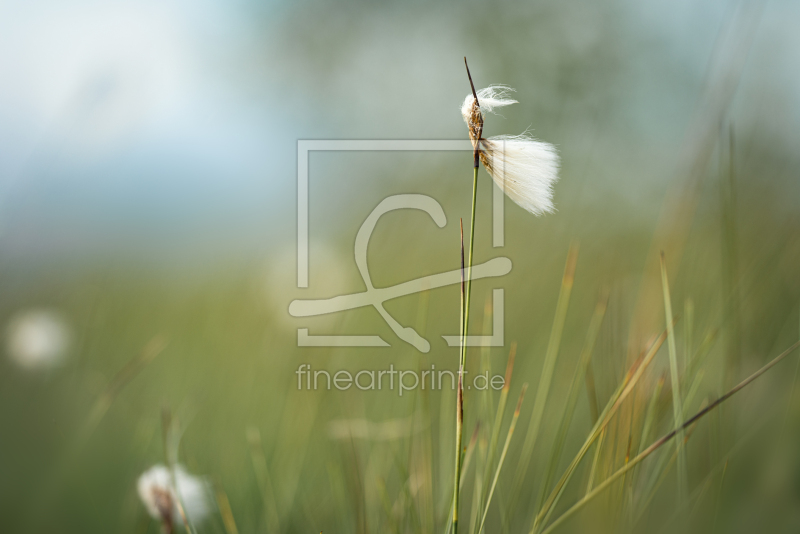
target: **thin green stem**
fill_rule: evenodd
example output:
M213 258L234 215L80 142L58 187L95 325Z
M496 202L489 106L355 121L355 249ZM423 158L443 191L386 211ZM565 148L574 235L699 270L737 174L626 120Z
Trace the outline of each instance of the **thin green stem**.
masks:
M471 212L469 247L468 260L467 264L466 289L464 306L463 327L463 332L461 348L461 365L466 366L467 341L469 321L469 315L471 295L472 273L474 242L476 205L478 177L478 167L474 167Z
M457 393L457 417L456 440L456 472L454 482L453 526L453 534L457 534L458 530L458 509L460 489L460 484L462 460L461 448L463 429L463 403L461 377L461 373L459 372L458 388Z
M463 360L459 363L457 390L456 415L456 436L454 482L452 514L453 534L457 534L458 526L458 518L461 472L462 470L462 457L461 452L463 432L463 398L462 381L464 364ZM464 330L465 300L464 257L463 219L460 223L460 271L461 275L460 322L461 343L462 355L465 341Z
M463 391L462 387L463 373L466 364L467 342L469 318L473 256L477 191L478 167L474 167L473 186L468 260L466 268L467 272L462 308L463 318L461 330L462 334L459 373L459 387L457 406L456 473L454 489L453 534L457 534L458 520L459 486L457 482L460 477L461 465L460 452L463 430ZM463 231L462 233L462 256L463 254ZM462 273L463 271L463 255L462 257Z
M480 424L477 424L470 441L466 448L464 455L462 456L461 477L459 484L459 491L464 483L464 474L468 471L470 464L476 445L480 428ZM445 533L449 532L453 522L453 516L452 512L453 508L453 504L451 501L451 508L448 517L448 522L445 529Z

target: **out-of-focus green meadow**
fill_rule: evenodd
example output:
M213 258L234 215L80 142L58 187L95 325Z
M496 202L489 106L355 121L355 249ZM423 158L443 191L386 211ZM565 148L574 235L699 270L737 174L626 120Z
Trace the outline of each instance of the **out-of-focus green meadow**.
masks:
M166 462L165 440L179 439L177 461L208 481L210 512L196 532L445 532L452 502L455 425L455 390L298 390L298 368L305 363L314 370L457 369L458 354L441 336L458 334L459 289L454 285L386 302L388 313L432 342L427 355L398 339L372 307L301 320L288 315L290 301L364 291L353 257L354 236L370 211L389 194L421 193L440 201L448 220L440 229L422 212L395 212L382 217L369 242L369 270L378 288L459 267L459 217L469 222L472 158L464 153L313 153L310 157L310 288L296 288L296 143L298 139L467 139L457 108L469 89L461 58L467 54L477 86L507 82L520 103L486 119L487 135L519 133L530 125L536 136L557 145L563 161L554 214L536 218L505 200L505 246L492 247L492 182L482 169L479 180L475 264L506 255L514 265L508 276L474 282L470 333L489 331L491 289L504 288L504 346L469 350L467 369L504 374L512 342L518 350L497 449L489 469L484 463L501 392L464 392L466 467L460 502L460 532L476 532L485 473L493 474L522 384L529 384L483 529L488 532L525 532L593 428L593 401L603 407L667 326L658 255L665 254L685 420L796 342L800 333L800 169L797 59L797 6L788 3L696 5L622 2L439 6L306 5L188 7L179 3L119 13L81 4L50 17L23 7L3 7L44 42L44 56L17 34L2 42L23 44L18 75L35 89L47 84L53 26L77 43L81 29L123 20L121 36L89 32L88 45L122 51L71 66L76 86L40 100L21 83L0 93L4 149L0 245L0 324L5 325L5 355L0 362L0 530L8 532L160 532L137 495L137 478L154 464ZM800 399L797 352L689 428L681 452L669 441L559 525L556 532L795 532L800 526ZM580 464L548 519L548 524L674 427L669 344L665 341ZM20 318L41 310L64 332L62 362L25 369L14 341ZM521 456L540 386L570 246L578 258L541 426L528 464ZM298 327L312 334L379 335L392 347L298 347ZM587 372L575 373L598 303L607 303ZM678 485L679 455L685 456L687 477L683 495ZM138 57L148 39L169 44ZM565 413L572 387L578 387L574 412ZM136 70L157 57L155 70Z

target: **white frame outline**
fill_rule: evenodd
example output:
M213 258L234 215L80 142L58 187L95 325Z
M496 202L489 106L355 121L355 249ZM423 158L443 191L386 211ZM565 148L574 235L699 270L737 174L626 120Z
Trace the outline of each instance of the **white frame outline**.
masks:
M365 152L378 151L460 151L474 153L474 148L469 140L332 140L313 139L297 141L297 289L308 289L309 267L309 154L314 151L342 151L346 152L361 151ZM331 347L386 347L391 345L378 336L312 335L308 333L308 328L298 328L298 346ZM467 336L467 346L504 346L504 290L500 288L493 288L493 327L492 334L487 336ZM496 248L504 247L504 192L493 182L492 211L492 246ZM460 345L460 336L443 336L446 342L451 347Z

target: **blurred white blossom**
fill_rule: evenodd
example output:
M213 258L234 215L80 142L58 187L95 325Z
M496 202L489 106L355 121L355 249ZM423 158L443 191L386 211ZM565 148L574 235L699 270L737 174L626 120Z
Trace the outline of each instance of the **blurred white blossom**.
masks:
M210 510L209 491L208 483L201 478L191 475L180 465L176 465L171 473L165 465L157 464L142 474L138 479L137 488L139 495L149 514L164 525L168 531L172 530L173 525L184 525L178 506L179 502L182 507L190 524L195 524L203 521L207 516Z
M22 368L29 369L41 369L54 367L62 362L66 354L70 340L69 328L58 313L46 310L30 310L16 315L10 320L7 331L7 351L11 359Z

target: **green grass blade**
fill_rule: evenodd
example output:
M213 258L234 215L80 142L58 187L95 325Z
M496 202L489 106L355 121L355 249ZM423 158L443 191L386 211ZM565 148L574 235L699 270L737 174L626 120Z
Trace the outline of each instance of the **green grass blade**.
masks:
M687 417L691 404L696 394L703 379L704 375L704 370L700 370L696 375L687 393L684 401L683 410L682 414L683 418Z
M552 482L560 460L566 438L574 413L580 391L580 385L583 380L595 346L596 342L605 314L608 299L607 295L602 295L598 302L591 320L584 345L580 355L569 391L567 400L557 433L550 459L540 492L541 498L539 507L543 506L546 493Z
M681 428L683 420L683 413L682 400L680 392L680 382L677 358L677 352L674 332L672 308L667 274L664 253L661 252L661 272L666 321L668 334L668 346L673 404L674 427ZM686 494L687 489L687 475L685 455L681 446L683 439L683 433L679 432L676 448L678 452L678 467L677 471L678 481L678 502L682 501Z
M246 435L250 447L251 457L257 481L262 497L264 509L265 521L269 531L280 532L279 512L274 492L274 487L272 483L263 449L260 431L255 427L248 427Z
M607 488L631 469L677 435L683 435L685 430L711 411L773 367L800 346L800 340L788 348L782 353L705 408L701 410L679 427L674 429L652 444L628 463L605 480L571 507L543 530L542 534L548 534L561 524L600 493Z
M504 446L496 469L494 475L490 491L489 492L481 519L480 525L478 529L477 534L482 532L492 499L499 477L517 422L526 390L529 384L525 383L522 388L514 414L510 425Z
M598 420L581 448L551 493L544 505L535 518L531 532L538 532L539 526L546 523L578 465L600 433L607 425L621 404L633 389L644 372L651 362L666 339L666 330L656 340L644 357L637 360L627 373L625 378L611 397Z
M650 400L644 422L638 452L641 452L641 448L648 439L656 418L658 401L660 397L666 379L664 375L662 375L657 382Z
M551 384L572 288L578 252L578 245L574 242L570 247L567 258L551 333L537 390L531 418L523 444L520 463L513 486L515 495L519 495L519 489L529 466L533 451L538 435L546 401Z
M479 517L479 512L481 508L482 491L483 483L483 477L481 467L486 462L488 445L485 433L481 433L479 440L479 444L478 448L480 453L478 456L478 463L476 464L474 488L473 489L473 504L470 515L469 532L476 532L476 528Z
M684 305L684 314L685 318L684 323L685 336L684 343L684 371L688 370L691 356L693 352L694 320L694 301L690 298L686 298Z
M483 490L481 494L481 508L489 489L488 487L491 474L491 469L493 465L505 410L509 393L516 352L517 343L512 343L508 359L506 368L504 385L501 391L498 406L493 425L486 465L485 467L483 481L484 481Z
M587 365L585 376L585 385L588 399L592 426L597 423L599 416L599 404L597 396L593 366L591 359Z
M459 487L462 487L464 483L464 474L468 471L472 457L473 457L477 442L480 431L480 425L476 425L476 427L473 433L469 443L465 451L463 459L462 466L461 478L459 483Z
M665 481L672 467L676 462L678 455L678 450L674 450L671 455L662 455L656 467L652 472L649 480L642 495L641 505L635 522L639 521L647 509L654 498L658 490ZM691 436L691 432L687 432L683 440L679 442L682 449ZM678 505L679 507L686 503L684 502ZM705 407L701 405L701 409Z
M464 453L462 463L461 477L459 483L459 491L463 487L465 478L464 474L468 471L472 459L474 455L474 451L477 445L479 433L480 433L480 425L478 424L475 429L468 445ZM451 498L450 503L450 507L448 511L447 522L445 532L449 532L452 526L453 516L453 502Z
M588 478L587 489L587 493L592 489L602 447L604 441L605 433L605 429L603 429L600 434L595 448L595 452L589 474Z
M458 521L462 457L463 417L463 373L466 363L466 341L468 321L468 295L465 288L465 275L463 225L462 221L460 238L461 266L461 300L460 307L462 320L461 325L460 361L458 375L456 406L456 428L455 461L453 491L452 520L453 534L458 534ZM474 173L472 222L474 235L475 198L477 190L477 180L478 170L476 166ZM470 263L472 253L470 247Z

